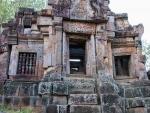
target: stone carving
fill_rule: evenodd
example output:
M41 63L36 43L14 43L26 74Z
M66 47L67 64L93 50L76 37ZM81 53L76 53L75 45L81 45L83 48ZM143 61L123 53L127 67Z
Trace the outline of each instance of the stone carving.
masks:
M103 3L102 5L102 0L49 0L49 4L52 4L53 8L54 8L53 13L54 11L54 15L59 16L65 17L73 19L90 20L95 19L101 16L102 16L102 7Z
M91 34L95 34L95 25L93 24L88 23L74 22L66 22L68 21L64 22L64 29L66 32L75 33L80 33Z
M102 11L101 4L101 0L90 0L90 4L94 12L94 17L100 16L101 14L101 9Z

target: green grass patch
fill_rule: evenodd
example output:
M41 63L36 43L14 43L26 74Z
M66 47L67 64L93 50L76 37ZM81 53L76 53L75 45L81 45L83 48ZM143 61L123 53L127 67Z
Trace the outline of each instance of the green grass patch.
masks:
M30 108L25 108L17 109L4 105L0 105L0 112L9 113L33 113L33 110Z

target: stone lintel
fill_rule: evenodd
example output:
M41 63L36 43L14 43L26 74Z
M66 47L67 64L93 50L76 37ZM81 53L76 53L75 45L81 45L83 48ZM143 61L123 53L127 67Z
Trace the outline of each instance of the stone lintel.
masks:
M90 34L95 34L96 28L96 24L90 23L80 22L76 22L64 21L64 25L63 28L64 26L64 31L67 32L71 33L75 33Z

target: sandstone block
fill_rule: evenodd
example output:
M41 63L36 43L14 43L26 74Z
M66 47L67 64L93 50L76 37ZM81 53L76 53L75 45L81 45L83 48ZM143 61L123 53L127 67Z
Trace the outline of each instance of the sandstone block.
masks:
M46 113L67 113L67 105L48 105L46 108Z
M68 95L68 84L65 82L53 82L53 95Z
M52 21L51 17L44 17L40 16L42 17L38 17L37 21L37 25L44 26L44 25L48 26L52 25Z
M40 97L36 96L31 96L30 99L30 106L33 107L37 107L42 105L42 99Z
M3 104L3 96L0 96L0 103Z
M52 96L42 96L41 101L42 105L46 106L52 103L52 98L53 100Z
M100 106L92 105L81 105L83 106L79 105L71 105L70 108L70 113L100 113L101 111L100 110Z
M46 108L46 113L58 113L57 110L58 112L57 108L57 105L48 105Z
M4 104L9 105L11 105L13 101L13 99L14 98L10 97L5 96L4 99Z
M24 106L29 106L30 104L30 97L22 97L21 100L21 105Z
M98 104L97 99L97 95L95 94L71 94L69 98L69 103L68 101L69 105L93 105Z
M33 90L31 86L32 85L26 84L22 85L19 87L19 96L30 96L30 94L31 94Z
M134 99L129 99L125 100L127 101L127 108L133 108L140 107L144 107L145 106L145 102L144 102L143 98L132 98Z
M142 100L146 101L145 102L145 105L148 107L150 107L150 98L149 97Z
M137 107L139 108L134 108L128 109L127 113L148 113L146 108L142 107Z
M141 97L145 94L146 97L149 95L145 93L149 91L145 90L145 88L131 88L133 87L125 89L125 96L128 98Z
M102 95L102 100L104 104L112 105L115 104L113 103L118 104L120 100L118 99L120 99L118 95L112 94L104 94L106 95Z
M150 108L147 108L147 113L150 113Z
M150 87L148 86L143 87L141 88L141 92L143 97L150 97Z
M14 96L18 96L17 88L18 89L20 88L18 86L10 85L6 85L8 86L4 86L4 95L9 96L13 95Z
M115 93L115 89L113 85L109 83L104 83L100 86L100 90L101 94L106 94L104 93L110 94Z
M68 110L67 109L68 106L66 105L59 105L57 106L59 109L58 113L67 113Z
M111 106L109 105L104 105L103 107L103 111L101 112L106 113L126 113L124 111L120 106L116 105Z
M67 105L67 97L65 96L53 96L53 100L52 104L61 105Z
M13 97L13 105L15 106L19 106L19 105L21 101L20 97Z
M40 95L46 94L50 94L52 90L52 86L51 82L42 82L39 84L38 93L38 94L42 94Z
M43 81L46 82L58 81L62 81L61 80L62 75L58 73L49 73L44 77Z
M85 93L84 94L94 93L95 91L95 80L94 79L80 78L75 78L71 77L73 78L64 78L64 80L68 83L69 93L72 94L77 94L77 93L81 94Z

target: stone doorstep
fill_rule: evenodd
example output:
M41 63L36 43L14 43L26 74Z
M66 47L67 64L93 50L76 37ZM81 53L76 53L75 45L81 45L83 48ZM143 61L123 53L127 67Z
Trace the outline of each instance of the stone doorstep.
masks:
M91 80L94 76L87 75L83 74L69 74L65 77L76 78L83 78L81 79L86 78L91 78Z
M88 77L84 76L86 77L74 77L68 76L70 77L64 77L64 80L78 80L91 81L95 81L95 78Z
M70 108L70 113L101 113L101 110L99 105L71 105Z
M68 102L69 105L97 105L98 103L97 98L98 100L97 95L98 94L70 94Z

